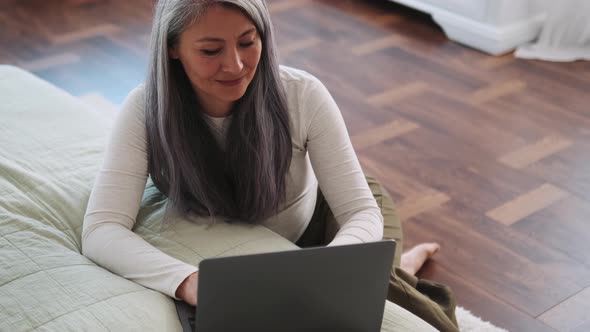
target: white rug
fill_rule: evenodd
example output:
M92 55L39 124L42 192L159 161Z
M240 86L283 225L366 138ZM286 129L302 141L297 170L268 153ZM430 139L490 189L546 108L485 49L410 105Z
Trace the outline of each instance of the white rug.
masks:
M456 316L458 323L460 331L465 332L508 332L507 330L497 327L492 324L477 317L470 312L470 311L458 306L456 309Z

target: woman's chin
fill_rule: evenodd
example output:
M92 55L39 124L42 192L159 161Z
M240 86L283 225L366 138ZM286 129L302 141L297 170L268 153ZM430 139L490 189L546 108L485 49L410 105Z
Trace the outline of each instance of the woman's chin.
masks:
M220 94L219 98L227 102L235 102L242 98L245 94L246 91L245 90L241 91L227 91L224 93Z

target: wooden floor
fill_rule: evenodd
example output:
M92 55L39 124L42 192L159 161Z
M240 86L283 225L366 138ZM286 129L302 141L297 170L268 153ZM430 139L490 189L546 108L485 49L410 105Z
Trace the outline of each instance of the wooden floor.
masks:
M283 63L310 71L326 84L340 106L364 169L382 181L393 194L404 223L407 247L423 241L439 241L443 250L420 272L420 276L452 286L460 304L485 319L512 331L590 331L590 74L590 62L560 64L518 60L512 56L492 57L449 41L429 17L383 0L269 0ZM21 66L105 111L114 111L129 91L144 79L152 1L89 1L79 6L73 1L0 0L0 62Z

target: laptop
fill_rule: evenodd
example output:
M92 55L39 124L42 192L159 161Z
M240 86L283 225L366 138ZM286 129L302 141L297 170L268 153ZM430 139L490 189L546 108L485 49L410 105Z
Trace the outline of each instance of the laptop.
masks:
M184 332L253 331L261 332L298 331L378 332L381 328L388 285L396 244L392 239L377 242L340 246L307 248L290 251L207 259L200 263L197 308L191 306L182 301L175 301Z

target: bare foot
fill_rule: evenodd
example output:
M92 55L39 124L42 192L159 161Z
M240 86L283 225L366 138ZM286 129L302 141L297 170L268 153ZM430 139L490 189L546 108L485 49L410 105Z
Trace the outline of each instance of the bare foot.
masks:
M410 250L402 254L400 267L404 270L414 276L418 271L428 259L432 257L435 253L439 251L440 247L439 243L423 243L414 247Z

